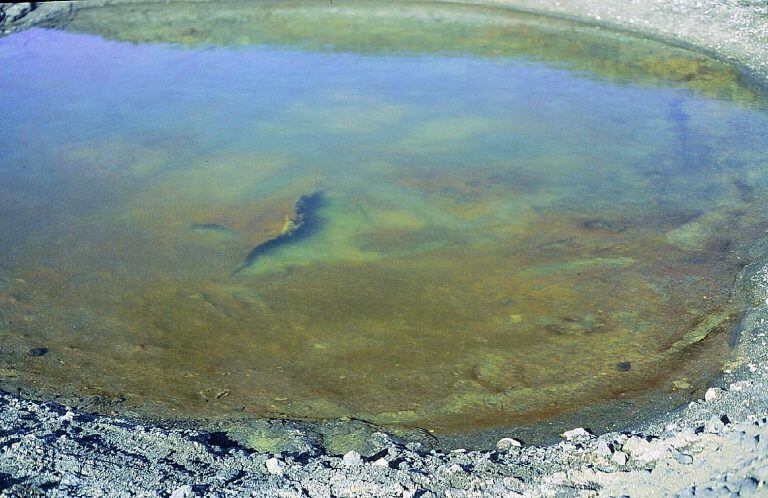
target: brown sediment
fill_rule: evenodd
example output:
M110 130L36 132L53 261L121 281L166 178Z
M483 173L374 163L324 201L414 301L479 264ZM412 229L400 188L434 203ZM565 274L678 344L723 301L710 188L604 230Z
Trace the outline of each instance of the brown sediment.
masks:
M10 384L47 392L119 398L123 410L159 417L227 418L242 412L261 417L322 418L357 417L384 425L427 427L444 434L539 420L646 390L671 391L677 376L690 376L697 387L717 372L728 349L723 336L735 314L713 319L728 300L733 277L744 265L739 256L760 231L760 216L742 206L761 198L749 182L725 179L728 204L705 210L671 204L594 207L562 203L544 168L536 171L535 164L572 164L589 158L548 157L446 170L442 165L382 170L375 179L426 202L417 206L398 206L358 193L340 194L328 216L342 225L344 240L324 239L326 246L283 245L306 253L274 263L266 252L304 225L295 196L319 180L311 172L267 193L255 188L285 171L288 160L244 154L210 158L181 171L160 171L167 156L158 156L128 171L135 176L153 175L138 196L103 214L102 234L87 236L92 217L61 232L69 251L34 246L15 261L14 280L2 290L3 315L14 322L14 333L2 339L9 353ZM415 150L447 141L454 148L488 130L489 122L470 116L463 120L432 120L397 145ZM658 83L660 70L706 96L734 83L730 72L708 87L710 61L677 54L666 61L674 67L645 68L652 76L643 84ZM249 250L265 259L265 271L229 280L230 272ZM66 170L69 179L108 181L111 174L96 156L92 168ZM621 81L627 67L586 65L594 74ZM336 249L335 243L366 255L352 258L344 251L316 261L310 252ZM50 352L42 359L26 355L28 338L45 342ZM670 173L661 162L650 183L657 189L669 183ZM413 139L429 127L439 128L436 141ZM419 210L424 205L451 219L439 223ZM618 363L633 365L626 372L616 369ZM223 231L232 237L205 237ZM696 361L678 361L696 353Z
M297 268L279 278L249 278L247 284L156 278L150 283L113 275L108 287L123 290L117 315L108 299L94 300L90 292L62 295L62 275L42 269L24 275L38 294L48 288L59 303L48 322L35 324L55 331L71 300L100 311L99 335L59 336L52 332L46 341L64 365L79 364L77 371L44 362L24 375L83 384L85 392L120 393L126 407L141 411L147 401L167 415L210 417L244 410L257 415L319 418L358 417L386 425L427 426L444 432L532 420L615 397L617 392L636 393L670 363L669 347L690 324L686 316L710 313L697 294L707 292L664 282L671 264L679 275L702 271L702 267L680 267L683 253L672 246L668 252L637 253L638 241L660 227L629 228L618 232L584 227L583 218L554 217L537 222L537 236L491 250L453 249L356 266L329 264ZM553 252L540 253L542 241L565 236L575 244L556 248L558 263L552 263ZM38 306L17 284L11 292L20 298L14 318ZM706 270L715 288L726 288L728 271L718 277ZM230 391L227 397L198 396L198 392ZM633 364L631 372L615 371L619 360ZM135 361L142 361L142 374L131 373ZM151 390L142 384L148 375L153 378ZM606 214L602 223L612 226L616 223ZM107 376L101 369L108 363L113 374ZM710 293L713 304L725 298ZM633 330L639 318L644 331ZM584 308L584 295L589 295L590 305ZM515 261L515 268L507 267L504 261ZM591 395L581 394L588 383ZM523 388L524 399L513 393Z

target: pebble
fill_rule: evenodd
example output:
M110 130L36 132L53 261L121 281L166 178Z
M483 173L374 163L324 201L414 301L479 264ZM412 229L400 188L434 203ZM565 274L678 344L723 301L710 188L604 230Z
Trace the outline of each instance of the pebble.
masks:
M719 416L714 415L704 424L704 431L708 433L717 434L721 433L725 427L725 425Z
M616 364L617 369L622 372L628 372L631 368L631 363L629 362L620 362Z
M669 444L656 440L652 442L640 437L635 436L630 438L623 444L622 449L630 455L635 460L645 463L654 461L662 458L669 449Z
M513 438L506 437L499 440L496 445L497 449L504 451L508 451L514 448L518 448L522 446L521 442Z
M685 465L689 465L693 463L693 458L691 455L680 452L676 452L674 456L675 456L675 460L679 463Z
M177 488L171 493L170 498L188 498L194 496L194 494L191 485L184 485Z
M587 430L583 428L579 427L580 428L575 428L564 432L560 435L567 440L573 440L578 439L589 438L593 435Z
M722 391L721 389L712 387L707 390L704 396L704 398L706 402L710 402L715 400L719 398Z
M604 440L600 440L597 444L596 453L601 456L610 457L613 453L611 448L609 444Z
M362 460L361 455L356 451L352 450L343 455L342 460L342 464L349 466L354 466L362 464Z
M265 463L267 471L271 474L279 476L282 476L284 472L285 463L278 459L274 457L268 459Z
M622 451L617 451L612 454L611 461L612 461L617 464L622 466L627 464L628 459L628 455Z

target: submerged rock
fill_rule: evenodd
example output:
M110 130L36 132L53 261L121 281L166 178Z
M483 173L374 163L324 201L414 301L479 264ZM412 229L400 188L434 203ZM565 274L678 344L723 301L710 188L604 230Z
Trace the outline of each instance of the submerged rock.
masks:
M232 274L236 274L250 266L260 258L270 253L280 246L296 242L314 233L319 226L318 210L323 204L324 191L318 190L308 194L300 196L294 204L294 215L285 222L280 234L254 247L239 267Z
M33 348L29 349L28 354L29 356L34 357L40 357L45 355L48 353L48 349L44 347L40 347L38 348Z

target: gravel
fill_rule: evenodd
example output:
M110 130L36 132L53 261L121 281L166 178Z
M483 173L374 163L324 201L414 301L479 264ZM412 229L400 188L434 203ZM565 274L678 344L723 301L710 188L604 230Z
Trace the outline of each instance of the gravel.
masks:
M544 447L522 445L512 433L500 441L495 451L430 451L417 442L405 443L380 432L370 436L370 451L335 455L298 432L291 450L280 453L256 453L217 433L206 433L74 412L63 405L36 402L0 392L0 496L171 496L175 498L198 496L401 496L767 496L768 492L768 352L765 329L768 318L768 265L745 268L744 278L751 290L753 307L744 319L734 364L702 398L677 411L663 414L632 430L598 435L577 427L563 434L562 442ZM761 0L500 0L480 2L567 17L631 31L704 50L737 64L758 84L768 84L768 2ZM87 2L50 2L33 4L0 4L0 31L9 32L54 19Z

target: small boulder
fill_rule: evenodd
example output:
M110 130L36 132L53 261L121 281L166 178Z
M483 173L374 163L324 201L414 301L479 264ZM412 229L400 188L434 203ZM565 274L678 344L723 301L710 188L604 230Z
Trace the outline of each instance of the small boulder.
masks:
M606 458L611 456L613 452L611 446L605 440L600 440L597 444L596 452L599 456L606 457Z
M191 485L184 485L177 488L171 493L169 498L189 498L195 496L195 494L192 489Z
M40 357L45 355L48 353L48 349L44 347L39 347L41 348L33 348L29 349L28 354L28 356L33 357Z
M657 440L652 442L642 437L634 436L628 439L622 446L622 450L631 455L634 460L644 463L655 461L662 457L670 449L668 444Z
M714 434L718 434L722 432L725 428L725 424L721 417L714 415L704 424L704 432Z
M284 472L285 463L275 457L271 457L265 462L266 468L269 473L273 475L282 476Z
M691 455L683 453L678 451L679 452L675 452L674 456L676 461L681 464L686 465L691 465L693 462L693 458Z
M592 437L592 434L587 430L583 428L579 427L580 428L575 428L564 432L560 435L567 440L583 439Z
M361 455L356 451L352 450L343 455L342 460L342 464L349 466L356 466L361 464L362 460Z
M515 448L519 448L523 445L521 442L513 438L506 437L499 440L496 445L497 449L501 451L509 451Z
M704 396L704 398L706 402L710 402L715 400L719 398L722 391L721 389L712 387L707 390Z
M618 465L622 466L627 464L628 459L628 455L622 451L617 451L612 454L611 461L612 461Z

